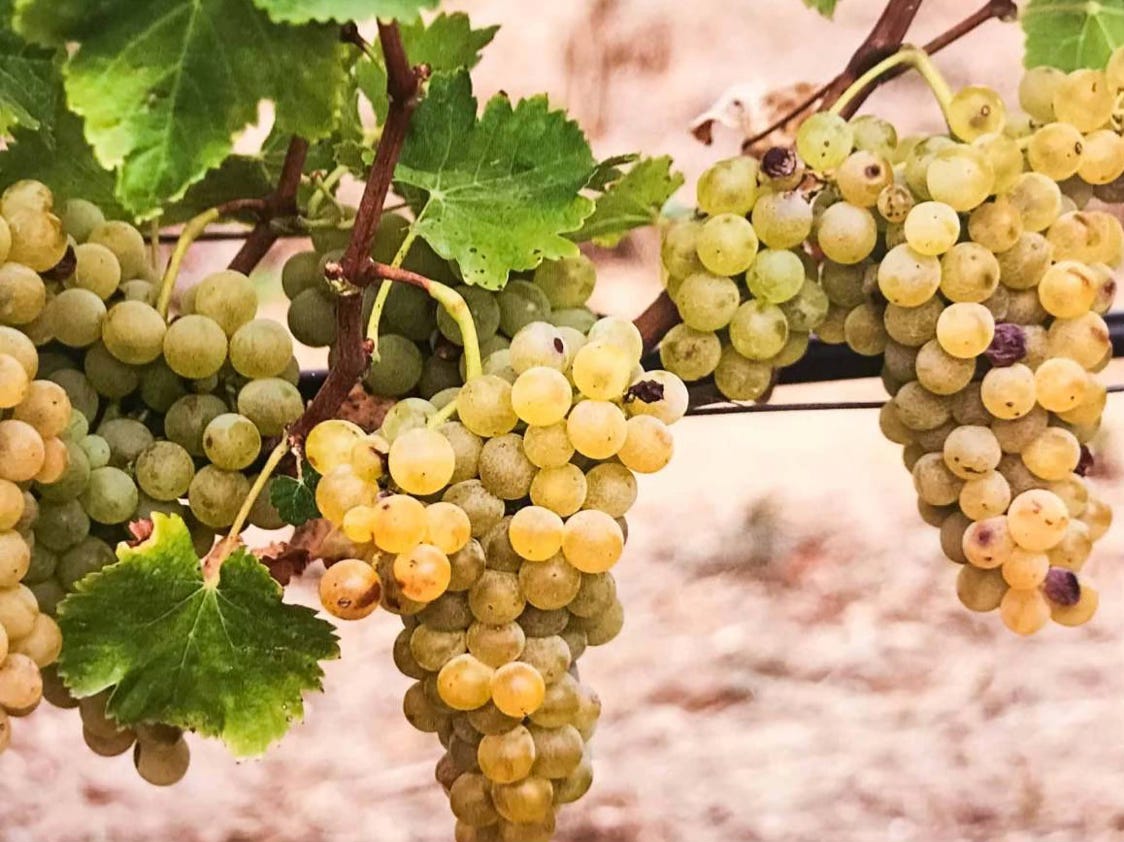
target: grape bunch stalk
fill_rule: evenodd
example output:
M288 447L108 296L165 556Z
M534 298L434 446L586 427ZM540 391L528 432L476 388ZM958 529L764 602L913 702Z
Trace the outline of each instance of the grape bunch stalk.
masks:
M593 322L586 332L533 320L512 331L510 347L498 349L481 366L476 329L484 296L470 306L457 292L431 282L428 289L455 324L466 362L465 385L430 396L402 398L374 434L340 418L321 422L307 436L304 455L321 476L315 492L319 510L350 540L355 557L333 562L319 584L324 610L344 620L361 619L380 606L401 617L404 628L394 646L395 663L414 683L404 695L404 715L418 730L437 733L446 752L435 768L457 820L457 840L549 840L557 809L582 797L592 783L590 741L602 708L598 695L578 677L577 662L587 647L606 644L620 632L624 617L611 569L620 561L627 535L626 514L637 496L637 475L660 471L673 455L670 426L687 411L687 387L669 371L643 371L641 334L627 319L605 318ZM539 297L584 304L593 280L572 266L543 268L532 282ZM379 335L380 348L397 333Z
M699 208L710 217L673 226L663 242L668 288L685 322L665 338L660 354L668 368L691 380L713 373L716 385L730 399L755 399L767 394L776 360L815 288L815 333L824 343L845 343L858 354L883 357L883 380L891 397L879 415L882 432L903 447L924 520L940 528L942 550L960 566L958 598L974 612L998 609L1005 626L1021 634L1034 633L1049 621L1076 626L1093 617L1098 591L1082 569L1095 543L1109 527L1112 511L1090 491L1085 478L1107 391L1096 375L1113 357L1104 316L1117 290L1112 270L1124 256L1124 232L1116 217L1089 204L1097 195L1112 196L1124 174L1124 146L1116 103L1124 86L1124 50L1117 50L1104 70L1030 70L1020 88L1024 117L1012 117L994 90L973 85L952 93L924 53L908 48L875 67L829 110L812 115L797 129L795 150L772 150L759 166L743 158L719 163L699 180ZM899 139L891 123L872 116L844 120L838 113L872 78L903 63L916 66L930 83L948 121L949 133ZM780 186L764 172L778 161L787 161L792 181ZM747 293L728 277L744 272Z

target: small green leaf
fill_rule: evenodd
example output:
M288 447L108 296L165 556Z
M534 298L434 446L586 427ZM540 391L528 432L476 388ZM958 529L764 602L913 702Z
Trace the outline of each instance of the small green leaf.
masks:
M306 461L302 467L301 476L297 478L285 476L276 476L270 487L270 501L283 520L290 525L299 526L312 519L321 517L315 498L315 492L321 476Z
M580 128L561 111L552 111L545 97L527 98L513 107L506 95L494 96L478 119L468 71L434 76L427 94L414 114L395 177L400 191L417 209L415 229L441 257L458 261L465 282L493 289L502 288L511 270L533 269L543 260L576 255L577 247L563 235L576 230L593 210L593 202L579 194L596 167L589 145Z
M0 134L7 135L13 127L18 126L31 130L42 129L50 131L57 110L60 90L56 51L29 45L10 28L13 12L13 0L0 0Z
M440 0L253 0L259 7L268 13L273 20L282 23L306 23L310 21L364 21L377 18L407 20L416 18L420 10L434 8Z
M315 140L332 132L339 110L345 74L337 27L329 25L289 26L275 24L249 0L169 0L140 3L130 0L21 0L21 27L43 39L60 38L79 44L65 65L66 89L71 108L85 118L86 134L103 166L118 170L116 193L121 203L144 219L184 195L185 189L223 161L231 151L235 135L257 119L259 102L273 99L279 129Z
M440 14L427 24L420 20L399 26L406 56L412 65L425 64L435 73L475 67L481 58L480 51L490 43L498 30L497 25L473 30L468 15L459 12L451 14ZM384 123L388 107L386 71L382 61L366 59L357 64L356 75L359 86L371 103L378 123Z
M1045 65L1056 67L1067 72L1084 67L1104 68L1111 53L1124 43L1124 0L1098 0L1094 2L1075 2L1071 0L1032 0L1022 12L1021 19L1026 38L1024 62L1026 67Z
M126 219L131 215L120 207L115 198L115 176L99 164L84 136L81 119L66 110L59 95L59 113L53 119L52 131L45 128L35 131L18 128L13 134L13 143L0 154L0 191L19 179L37 179L52 189L58 206L67 198L82 198L96 203L109 218Z
M819 13L828 19L832 18L839 1L840 0L804 0L805 5L809 8Z
M181 518L154 513L152 536L136 547L118 546L118 562L85 578L59 608L59 621L65 640L58 671L79 699L113 687L106 712L124 725L155 720L221 738L236 755L258 754L303 716L302 692L321 689L322 670L318 661L339 657L338 644L331 625L316 617L312 609L282 603L282 589L251 554L239 547L223 562L217 583L206 583L187 528Z
M568 236L576 242L591 240L600 246L611 247L616 245L627 231L654 223L668 198L685 182L683 176L671 169L672 160L669 156L639 160L627 172L609 184L602 195L597 198L595 212L587 218L579 231Z

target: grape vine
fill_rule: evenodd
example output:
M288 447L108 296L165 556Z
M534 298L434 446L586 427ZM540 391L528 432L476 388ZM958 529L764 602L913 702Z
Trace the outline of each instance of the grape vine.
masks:
M1124 229L1108 207L1124 196L1124 32L1097 19L1101 40L1058 37L1101 13L1034 0L1023 11L1028 57L1016 112L986 85L951 89L931 56L989 21L1015 18L1012 0L992 0L920 49L904 43L923 0L891 0L843 71L698 179L692 213L667 220L660 213L683 182L668 159L621 155L598 162L579 126L544 98L476 100L470 72L494 34L425 0L370 0L377 39L362 35L355 0L215 0L203 6L0 0L0 123L9 137L0 164L0 752L20 742L11 724L41 702L79 711L75 731L98 756L128 753L145 781L169 787L189 772L191 736L220 738L235 755L260 754L302 716L305 694L321 689L322 662L340 656L332 623L284 600L283 586L318 562L322 613L343 622L398 615L394 665L412 682L402 701L407 721L442 744L434 775L448 796L458 842L547 842L559 811L589 791L601 701L577 667L587 648L611 643L626 620L612 569L628 560L628 515L643 479L673 461L673 425L686 415L834 408L877 409L881 433L902 448L922 519L938 529L960 602L1022 634L1091 621L1100 599L1085 566L1113 518L1087 477L1111 386L1098 377L1121 345L1114 270L1124 261ZM598 269L578 245L611 246L644 225L660 226L663 293L634 322L590 309ZM888 119L857 112L876 86L908 71L925 80L947 131L902 138ZM780 383L880 374L887 402L771 404ZM286 323L265 317L254 273L279 239L309 239L281 268ZM227 238L242 241L229 266L181 283L197 242ZM250 123L263 99L274 103L277 122L257 155L233 154L231 137ZM139 51L158 58L151 77L126 85L117 63ZM252 82L238 86L212 72L216 54ZM300 370L304 348L327 352L327 371ZM175 24L185 12L208 18L214 37ZM268 547L248 548L248 527L275 533ZM346 181L363 184L356 207L340 198ZM829 15L835 0L806 0Z

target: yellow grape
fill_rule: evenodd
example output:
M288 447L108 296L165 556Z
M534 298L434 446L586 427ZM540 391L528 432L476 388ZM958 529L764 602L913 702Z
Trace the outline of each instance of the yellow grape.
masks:
M393 565L394 577L406 597L417 602L431 602L445 593L451 579L451 566L446 554L431 544L419 544L397 556Z
M562 548L564 525L561 517L549 509L541 506L534 505L521 508L511 519L508 529L508 536L514 550L523 558L529 561L544 561L555 555Z
M563 534L562 551L567 561L583 573L604 573L615 565L623 552L624 536L620 526L610 515L597 510L584 510L573 515L566 521Z
M416 499L407 495L392 495L379 499L373 507L375 512L371 516L373 539L376 545L385 552L396 553L403 553L425 540L428 528L428 523L425 505Z
M371 564L360 559L345 559L335 563L327 569L319 584L319 595L322 606L331 615L344 620L357 620L368 616L378 607L382 593L381 581Z
M671 432L663 422L654 416L639 415L628 418L626 441L616 455L626 467L639 473L654 473L664 468L671 459L673 452L673 438Z
M453 658L443 665L437 676L437 687L441 700L451 708L463 711L473 710L487 704L491 697L491 684L494 670L470 654L462 654Z
M491 682L492 701L499 710L509 716L521 719L535 712L542 705L546 692L546 684L541 674L531 665L518 661L513 661L498 668L493 675Z
M471 539L471 523L467 513L457 505L444 501L430 504L426 507L427 535L426 541L450 555L462 549Z
M337 526L342 525L346 513L355 507L374 505L379 493L378 486L359 477L347 463L337 467L321 478L316 488L315 497L318 508L325 518Z
M331 419L317 424L308 435L305 441L304 452L306 457L315 470L323 475L351 461L352 450L357 442L365 437L364 431L352 422L340 419Z

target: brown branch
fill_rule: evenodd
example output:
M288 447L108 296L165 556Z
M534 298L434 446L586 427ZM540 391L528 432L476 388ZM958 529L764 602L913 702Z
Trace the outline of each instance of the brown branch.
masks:
M678 309L665 290L647 307L643 313L634 320L634 324L638 329L643 340L645 353L652 351L659 343L668 330L680 321Z
M278 217L295 215L297 211L296 197L308 150L308 141L295 135L290 142L283 164L277 187L272 194L264 199L264 207L257 224L246 237L242 247L229 264L230 269L249 274L264 257L277 239L278 232L271 222Z
M396 164L403 146L411 116L416 106L420 84L428 72L424 66L412 67L408 62L397 24L379 22L379 35L387 70L387 87L390 105L376 153L356 215L349 242L340 266L343 280L356 287L361 285L371 246L389 190ZM340 356L303 414L292 426L289 433L291 439L300 442L316 424L334 415L369 364L371 348L365 338L362 322L362 295L357 291L352 294L340 296L337 302L337 345Z

